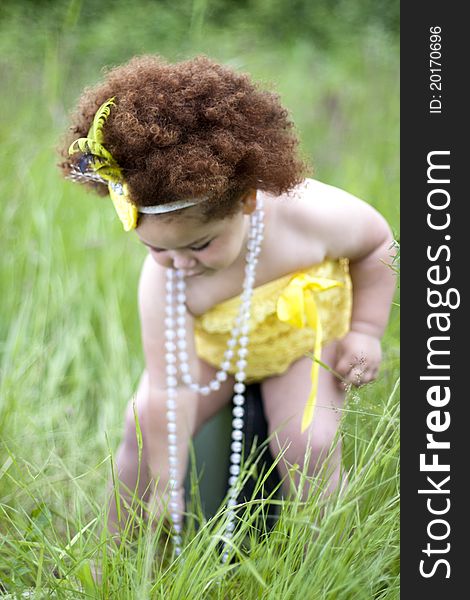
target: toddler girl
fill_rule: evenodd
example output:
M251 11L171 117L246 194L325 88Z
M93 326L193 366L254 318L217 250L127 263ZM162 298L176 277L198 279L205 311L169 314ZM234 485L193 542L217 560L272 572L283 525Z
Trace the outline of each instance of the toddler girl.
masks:
M153 481L152 511L169 510L179 546L184 506L182 487L187 466L189 439L234 396L229 506L235 502L242 447L245 384L259 380L270 434L276 432L269 445L273 456L288 447L278 469L287 486L287 468L308 458L308 474L315 475L329 453L326 494L335 489L339 481L341 453L340 442L332 449L347 384L362 385L375 379L381 359L380 341L386 325L394 289L394 275L389 265L392 236L386 221L372 207L344 191L305 177L306 167L297 155L297 141L290 118L275 94L260 89L250 78L202 57L174 64L146 55L108 72L102 83L86 90L81 98L62 152L64 174L105 195L109 194L126 230L133 230L149 251L142 268L138 293L145 367L134 399L144 440L141 473L132 402L127 411L124 438L116 458L123 499L137 487L142 498ZM119 527L115 506L110 511L110 529ZM320 367L312 354L337 373ZM227 536L233 529L233 522L228 521Z

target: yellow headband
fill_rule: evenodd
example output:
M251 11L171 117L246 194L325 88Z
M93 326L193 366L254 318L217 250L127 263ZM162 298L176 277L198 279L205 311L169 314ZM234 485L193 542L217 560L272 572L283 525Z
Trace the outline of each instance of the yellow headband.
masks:
M125 231L129 231L135 228L137 224L138 208L130 201L128 189L119 166L111 154L103 145L104 138L103 127L111 111L111 107L115 106L114 97L107 100L98 108L86 138L79 138L71 144L68 151L70 156L76 153L82 153L83 155L78 164L78 168L73 168L71 178L78 181L85 180L97 181L107 183L110 196L118 216L122 223Z

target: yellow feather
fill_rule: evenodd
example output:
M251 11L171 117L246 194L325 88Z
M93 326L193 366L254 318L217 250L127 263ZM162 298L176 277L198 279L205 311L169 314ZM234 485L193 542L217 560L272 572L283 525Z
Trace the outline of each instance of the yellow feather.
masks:
M109 116L111 111L111 107L115 105L114 101L115 97L112 97L104 102L98 109L95 115L87 137L91 139L100 144L104 142L103 127L106 121Z
M106 164L111 167L117 168L117 164L110 152L105 149L101 144L90 138L80 138L71 143L68 151L70 155L75 153L90 154L104 160L99 164L103 165Z

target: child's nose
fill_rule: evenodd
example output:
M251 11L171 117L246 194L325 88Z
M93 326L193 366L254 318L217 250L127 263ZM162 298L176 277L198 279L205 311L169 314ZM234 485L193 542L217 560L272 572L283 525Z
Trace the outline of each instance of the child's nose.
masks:
M192 268L196 266L196 260L192 257L184 254L178 253L174 253L173 258L173 264L175 269L188 269Z

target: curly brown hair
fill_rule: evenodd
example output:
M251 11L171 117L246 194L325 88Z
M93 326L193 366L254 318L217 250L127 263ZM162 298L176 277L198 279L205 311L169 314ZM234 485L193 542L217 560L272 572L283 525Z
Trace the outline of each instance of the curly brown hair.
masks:
M238 210L238 200L248 189L259 189L277 195L289 190L302 181L307 166L297 155L298 140L287 111L280 103L278 95L261 89L245 74L238 73L202 55L173 65L160 57L147 55L133 58L128 63L108 70L102 83L85 89L72 116L71 125L59 150L63 160L59 165L66 177L77 159L68 155L68 147L75 138L86 136L98 107L110 97L115 97L115 102L104 128L104 146L110 151L122 170L133 202L138 205L149 206L192 197L209 196L209 201L203 203L206 220L226 217ZM107 185L91 183L84 184L103 195L107 194Z

